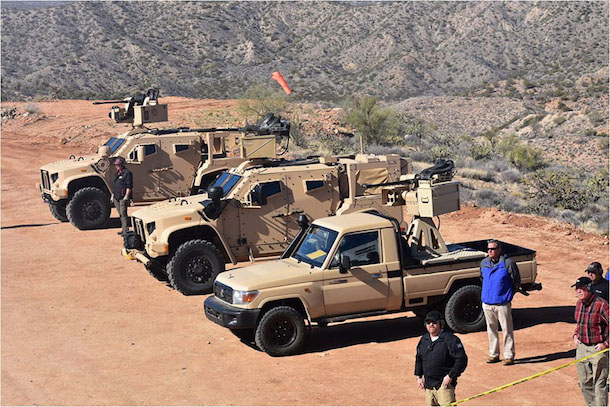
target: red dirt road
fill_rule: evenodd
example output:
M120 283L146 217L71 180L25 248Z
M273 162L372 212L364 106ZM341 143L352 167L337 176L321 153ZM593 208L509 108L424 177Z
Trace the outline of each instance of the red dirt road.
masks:
M381 319L354 320L315 330L303 354L275 359L241 342L227 330L207 320L201 310L205 296L185 297L149 276L141 266L120 256L121 241L115 228L84 232L53 219L34 186L39 176L38 168L46 163L91 150L91 142L61 144L62 130L74 125L94 125L90 134L102 139L120 129L107 126L104 110L87 110L88 103L75 101L39 103L48 118L30 123L31 116L3 124L1 160L2 177L1 264L1 404L10 405L423 405L424 393L417 389L413 375L415 346L424 329L421 322L410 313L398 314ZM494 237L537 250L539 279L545 288L527 297L517 295L513 304L514 310L517 363L509 367L485 364L487 339L485 332L460 335L470 359L466 373L459 379L458 400L573 360L574 348L571 342L575 297L570 285L593 259L608 265L608 239L537 217L509 214L493 209L467 208L456 214L443 217L441 230L448 242ZM573 366L472 401L463 405L583 405ZM189 101L181 111L226 108L229 104Z

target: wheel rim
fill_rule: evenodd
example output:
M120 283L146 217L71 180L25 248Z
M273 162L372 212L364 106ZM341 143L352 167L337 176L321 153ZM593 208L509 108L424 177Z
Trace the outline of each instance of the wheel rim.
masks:
M296 337L297 330L295 325L289 318L283 317L279 317L270 324L267 333L269 338L275 347L286 347L293 343Z
M209 259L204 256L200 255L195 255L186 260L186 266L185 264L186 277L188 281L194 284L205 284L212 278L214 269L212 264Z
M82 212L84 217L86 221L92 222L96 221L101 217L102 213L102 209L98 202L94 201L88 201L83 204L82 208Z
M469 297L463 299L456 304L457 317L465 323L469 324L473 324L477 322L480 318L482 309L481 304L478 298L473 297Z

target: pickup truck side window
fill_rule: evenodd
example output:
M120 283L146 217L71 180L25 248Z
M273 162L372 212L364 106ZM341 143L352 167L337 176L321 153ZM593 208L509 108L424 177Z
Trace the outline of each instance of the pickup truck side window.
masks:
M381 262L380 253L379 235L378 231L352 234L344 236L340 243L337 251L330 266L332 268L338 267L339 258L340 254L344 254L348 256L353 266L360 266L376 264Z

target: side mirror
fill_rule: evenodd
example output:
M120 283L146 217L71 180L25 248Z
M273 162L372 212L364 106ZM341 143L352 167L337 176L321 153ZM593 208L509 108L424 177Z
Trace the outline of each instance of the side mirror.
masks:
M350 257L344 254L340 254L339 265L339 271L342 275L346 273L350 270L351 266L351 262Z
M258 206L262 206L267 204L267 200L262 187L261 185L256 185L253 189L251 193L251 201L254 205L255 202Z

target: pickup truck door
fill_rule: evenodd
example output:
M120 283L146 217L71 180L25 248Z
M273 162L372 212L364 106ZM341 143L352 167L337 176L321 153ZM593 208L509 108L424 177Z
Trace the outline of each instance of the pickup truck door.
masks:
M344 315L386 309L389 293L389 285L386 265L381 257L381 244L379 230L363 232L348 234L342 238L329 266L324 272L323 292L326 312L327 316ZM345 273L339 273L339 254L348 255L353 266Z

